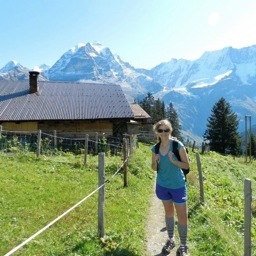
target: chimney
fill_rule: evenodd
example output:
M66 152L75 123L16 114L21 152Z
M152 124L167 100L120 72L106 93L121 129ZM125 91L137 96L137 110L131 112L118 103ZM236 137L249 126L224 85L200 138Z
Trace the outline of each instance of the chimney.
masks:
M39 73L38 71L29 71L29 93L34 93L39 91L38 82L37 80Z

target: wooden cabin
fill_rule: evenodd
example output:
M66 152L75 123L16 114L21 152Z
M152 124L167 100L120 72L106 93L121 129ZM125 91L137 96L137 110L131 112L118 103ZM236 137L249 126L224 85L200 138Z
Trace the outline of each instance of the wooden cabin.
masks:
M30 70L29 81L0 81L0 124L4 130L33 132L39 130L52 133L54 130L62 136L69 137L82 137L86 134L93 135L97 132L109 136L121 136L128 132L128 125L131 121L136 121L136 115L127 100L120 86L112 84L87 83L54 82L44 81L38 81L39 72ZM147 115L140 118L138 124L142 123L143 119L151 118Z

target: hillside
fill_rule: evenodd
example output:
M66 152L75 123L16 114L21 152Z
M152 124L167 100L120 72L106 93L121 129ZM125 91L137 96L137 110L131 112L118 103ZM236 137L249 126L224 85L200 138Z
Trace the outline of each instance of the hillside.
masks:
M150 70L142 69L137 69L127 62L123 61L118 55L112 53L111 49L98 43L83 43L76 46L65 52L55 63L52 67L44 67L41 71L39 80L82 82L96 82L110 84L119 84L124 92L129 102L134 102L134 100L141 99L150 91L156 99L158 98L165 102L166 107L171 101L178 114L181 122L182 133L184 137L191 140L202 141L202 137L206 129L207 119L210 115L213 106L222 96L230 103L232 110L237 114L239 122L239 132L244 132L244 119L245 115L255 116L256 112L255 92L256 76L255 68L256 62L256 45L251 46L238 49L231 47L227 47L219 50L206 52L199 58L195 60L175 59L170 59L169 62L161 63ZM11 61L0 69L0 80L28 80L28 69L16 62ZM251 125L255 125L254 118Z
M124 188L122 182L122 174L118 175L106 185L106 239L100 242L97 236L97 201L95 196L90 199L18 252L17 255L89 255L93 256L106 255L139 256L143 255L146 245L146 222L153 193L154 175L150 169L150 145L139 144L139 148L133 153L129 163L128 187ZM42 156L38 159L32 154L28 153L0 154L0 188L1 217L0 221L1 229L5 231L0 233L0 254L4 254L33 234L70 207L94 190L97 185L97 157L90 157L88 166L83 166L83 155L63 154L51 155L53 156ZM256 195L256 162L245 163L245 159L219 155L213 152L200 155L204 179L205 205L199 205L199 188L195 154L190 151L191 165L192 170L188 177L189 205L189 246L191 255L203 255L239 256L243 255L243 213L243 186L245 178L251 178L253 194ZM106 178L110 178L121 163L120 157L106 157ZM253 255L256 255L256 219L252 219L252 227Z
M235 255L239 256L243 255L243 250L244 214L244 180L247 178L251 179L254 198L256 194L256 172L255 174L256 164L254 160L250 163L245 163L245 158L234 158L230 156L222 156L214 152L210 152L200 156L202 165L204 180L205 206L201 206L198 202L199 198L197 171L193 172L190 177L189 184L190 205L189 209L190 229L190 233L191 249L192 255L198 255L199 252L208 252L208 255ZM256 255L256 246L255 242L256 238L256 219L252 219L252 238L253 246L252 251L255 252L251 255ZM195 160L193 157L192 169L196 171ZM253 211L255 214L256 208L253 200Z

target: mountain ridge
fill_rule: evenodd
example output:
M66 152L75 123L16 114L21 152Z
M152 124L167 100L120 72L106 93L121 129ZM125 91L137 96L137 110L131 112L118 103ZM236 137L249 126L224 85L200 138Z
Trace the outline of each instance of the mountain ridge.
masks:
M203 53L201 57L196 60L172 59L168 62L164 62L149 70L145 69L137 69L128 63L124 61L117 55L112 53L110 49L97 42L92 43L81 43L65 52L48 70L46 65L40 65L44 68L40 76L39 80L82 82L92 81L96 82L111 83L119 84L130 102L144 97L150 91L155 98L159 98L167 104L172 103L178 114L181 122L183 134L188 138L193 139L194 137L201 138L206 128L207 119L211 113L211 108L222 96L231 104L232 110L238 115L239 123L239 130L242 131L244 126L244 115L256 115L256 45L254 45L238 49L231 47L226 47L222 49ZM0 80L23 80L28 79L28 69L17 62L13 61L0 70Z

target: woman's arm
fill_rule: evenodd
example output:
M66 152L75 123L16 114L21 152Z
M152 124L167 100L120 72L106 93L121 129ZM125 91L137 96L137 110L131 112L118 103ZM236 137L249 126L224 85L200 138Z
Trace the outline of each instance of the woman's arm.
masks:
M171 151L168 153L169 157L169 159L172 163L180 168L184 169L188 169L189 167L189 160L185 147L183 147L185 146L181 147L179 151L180 159L181 159L179 162L175 156L174 158L175 154Z
M189 159L185 146L184 146L180 148L179 153L181 160L181 161L183 164L184 165L180 168L184 169L188 169L189 167Z
M152 152L152 161L151 168L155 171L157 171L157 166L159 162L160 159L158 154L156 154Z

